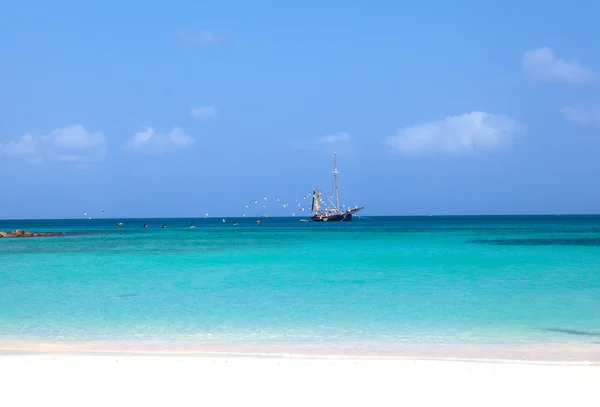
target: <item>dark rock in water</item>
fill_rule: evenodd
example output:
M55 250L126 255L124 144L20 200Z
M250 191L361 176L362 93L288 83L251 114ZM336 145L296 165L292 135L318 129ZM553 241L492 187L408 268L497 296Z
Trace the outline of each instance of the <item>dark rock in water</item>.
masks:
M11 232L0 232L0 238L9 238L14 237L12 238L40 237L44 237L59 236L63 233L55 232L31 232L24 230L16 230Z

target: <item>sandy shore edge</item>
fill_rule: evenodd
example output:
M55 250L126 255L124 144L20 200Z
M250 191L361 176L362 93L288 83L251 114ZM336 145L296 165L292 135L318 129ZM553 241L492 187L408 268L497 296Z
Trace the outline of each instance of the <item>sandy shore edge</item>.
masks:
M579 365L600 365L600 345L549 344L509 345L435 345L410 344L380 345L376 343L335 344L293 343L207 343L197 342L133 340L111 341L44 341L0 340L0 355L39 355L154 356L217 357L290 358L316 359L391 360L425 360L544 364Z
M417 405L512 406L597 405L596 387L600 380L600 366L566 365L543 365L537 364L395 359L326 359L299 357L289 358L282 357L212 356L197 357L185 356L75 355L0 355L0 380L3 390L0 394L0 404L10 406L40 405L85 406L245 405L294 406L378 405Z

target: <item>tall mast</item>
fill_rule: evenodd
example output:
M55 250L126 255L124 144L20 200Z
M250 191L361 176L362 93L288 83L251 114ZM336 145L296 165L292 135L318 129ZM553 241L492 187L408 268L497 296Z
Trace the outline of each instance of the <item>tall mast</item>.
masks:
M338 183L337 178L338 174L337 167L336 158L336 154L334 151L334 172L333 170L334 178L335 189L336 199L336 211L339 211L339 200Z

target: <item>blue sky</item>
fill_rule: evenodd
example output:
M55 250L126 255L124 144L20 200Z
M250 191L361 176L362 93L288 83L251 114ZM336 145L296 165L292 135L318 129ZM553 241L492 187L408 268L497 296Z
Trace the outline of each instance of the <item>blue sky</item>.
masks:
M342 203L365 206L365 215L564 213L600 213L600 158L600 24L600 4L588 1L505 1L494 6L468 1L374 1L357 3L305 1L294 5L274 7L273 2L203 1L142 2L110 0L94 4L77 1L23 1L4 4L0 19L0 159L1 181L0 218L78 218L84 210L96 218L102 209L110 217L181 216L240 216L248 200L269 196L266 212L272 215L290 215L292 211L275 203L276 195L290 204L318 185L327 190L331 182L332 153L337 150Z

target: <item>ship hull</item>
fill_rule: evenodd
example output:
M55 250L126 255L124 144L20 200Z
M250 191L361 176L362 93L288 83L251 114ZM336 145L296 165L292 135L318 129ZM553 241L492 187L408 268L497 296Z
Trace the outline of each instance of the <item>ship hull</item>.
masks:
M317 222L347 222L352 221L353 215L363 208L356 208L342 213L330 214L318 214L311 216L311 220Z

